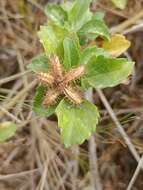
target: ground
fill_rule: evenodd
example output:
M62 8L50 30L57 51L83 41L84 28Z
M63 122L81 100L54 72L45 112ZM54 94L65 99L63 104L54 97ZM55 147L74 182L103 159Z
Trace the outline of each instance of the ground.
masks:
M99 108L102 116L95 135L81 146L77 146L67 149L61 144L56 119L38 118L32 111L31 105L36 85L35 79L33 74L26 71L26 65L30 63L32 57L43 51L38 40L36 33L40 25L46 21L43 11L43 7L49 1L43 0L1 0L0 3L0 96L0 122L12 120L17 123L19 127L15 136L4 143L0 143L0 190L91 190L96 188L100 190L102 185L104 190L125 190L131 181L143 151L143 81L143 34L142 36L143 28L143 0L130 0L126 8L122 11L114 7L109 0L101 0L92 6L92 11L103 10L106 14L106 22L112 31L125 34L132 44L130 49L124 56L136 62L135 68L129 85L123 85L110 89L106 89L103 91L95 91L93 95L94 101ZM132 186L132 190L143 190L143 174L140 166L140 171Z

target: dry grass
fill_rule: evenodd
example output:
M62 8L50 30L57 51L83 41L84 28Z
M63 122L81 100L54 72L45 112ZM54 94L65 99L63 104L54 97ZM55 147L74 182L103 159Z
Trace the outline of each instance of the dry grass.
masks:
M30 63L32 57L40 53L42 49L36 35L36 32L40 25L44 23L46 19L43 13L43 6L48 1L40 0L0 0L0 7L0 78L0 121L12 120L17 123L19 129L15 137L0 145L0 190L90 190L94 189L101 190L127 189L142 190L143 183L142 180L142 162L140 158L143 152L143 125L143 61L143 44L142 46L143 37L142 33L143 27L143 13L142 15L143 4L142 0L131 0L124 11L115 10L109 2L105 0L100 1L93 9L97 8L107 11L106 21L111 26L112 30L126 34L132 43L132 47L125 56L136 61L136 66L130 86L120 86L113 89L106 89L104 93L100 91L92 93L92 92L87 93L87 96L98 105L101 111L102 118L98 127L96 136L91 138L90 142L85 142L82 146L69 149L65 149L60 141L57 123L53 117L53 121L35 116L31 109L31 103L35 90L36 82L32 74L26 71L26 65Z

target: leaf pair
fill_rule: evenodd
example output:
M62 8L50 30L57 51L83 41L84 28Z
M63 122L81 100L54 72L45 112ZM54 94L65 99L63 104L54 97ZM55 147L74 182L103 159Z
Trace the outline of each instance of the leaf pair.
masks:
M92 14L89 10L89 6L91 2L91 0L85 0L83 1L77 0L72 4L68 2L67 2L61 6L59 4L59 6L55 4L48 4L45 8L45 13L50 20L56 24L62 26L62 27L66 27L69 31L73 31L75 32L79 30L87 21L91 19L92 15Z

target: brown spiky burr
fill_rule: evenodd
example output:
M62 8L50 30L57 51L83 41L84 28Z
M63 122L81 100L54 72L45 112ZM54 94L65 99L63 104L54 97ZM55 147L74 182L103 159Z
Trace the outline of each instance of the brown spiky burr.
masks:
M60 95L64 96L74 104L78 105L82 103L83 100L81 92L79 92L79 88L74 84L73 86L73 82L82 77L85 73L85 67L82 65L79 66L68 71L65 71L62 66L57 55L52 55L49 60L49 72L47 73L44 72L36 73L41 83L47 86L48 90L43 101L43 105L48 106L52 105L56 103L56 101Z

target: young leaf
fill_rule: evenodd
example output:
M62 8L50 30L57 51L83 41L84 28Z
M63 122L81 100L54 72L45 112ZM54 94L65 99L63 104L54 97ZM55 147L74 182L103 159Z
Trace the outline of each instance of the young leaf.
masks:
M104 41L102 46L107 52L114 57L118 57L119 56L123 53L129 48L131 43L125 38L125 36L118 34L116 34L112 36L110 41Z
M61 5L62 9L68 13L69 11L70 13L71 8L72 10L73 2L69 1L64 1Z
M91 0L75 0L75 2L71 10L70 11L68 16L69 16L70 29L74 31L78 31L85 23L91 19L92 15L92 14L89 10L89 5L90 7Z
M86 65L86 73L87 73L84 79L83 78L83 82L87 83L87 82L93 87L97 88L101 88L112 87L117 85L124 81L131 73L133 68L133 63L128 61L127 59L121 58L117 59L113 58L108 58L101 56L97 57L93 57L90 62Z
M95 132L99 117L99 113L96 106L93 104L87 101L85 101L79 106L74 106L70 104L64 100L62 100L58 106L56 110L56 113L58 117L58 122L61 132L61 138L66 147L70 147L72 145L80 144L84 142L87 139Z
M36 91L36 94L34 98L33 105L33 111L37 114L42 117L48 117L54 113L55 111L56 105L51 106L47 107L47 108L42 105L43 101L43 99L45 95L46 88L43 86L39 86Z
M52 24L50 26L50 24L47 26L42 26L40 27L40 31L38 33L39 39L40 37L40 42L42 43L47 54L52 54L52 53L56 54L56 53L61 55L63 50L62 46L62 42L64 38L66 35L67 31L64 29L56 25Z
M0 142L3 142L15 135L17 128L16 124L15 124L12 122L7 121L7 122L0 123Z
M44 55L46 54L42 54L32 59L32 63L27 66L27 68L35 72L47 72L48 70L48 56Z
M57 24L61 26L64 26L65 21L67 21L68 16L66 11L64 11L64 10L60 5L54 4L48 4L45 8L45 13L48 17L49 18L54 22L56 23L54 24Z
M65 68L68 69L74 66L78 65L80 56L80 50L79 45L78 38L75 37L77 36L72 36L74 37L66 37L63 42L64 50L64 61L63 63Z
M89 62L92 57L97 57L101 55L106 56L104 57L109 57L109 55L104 49L100 48L99 48L96 46L91 46L86 48L82 51L80 61L80 64L85 64L85 65Z
M123 9L126 7L127 3L128 0L111 0L114 5L118 8Z
M89 38L93 36L95 39L98 36L105 38L106 40L110 40L110 36L108 28L103 21L94 19L93 19L88 22L80 29L79 34L80 36L84 35L82 36L87 36L87 38Z

